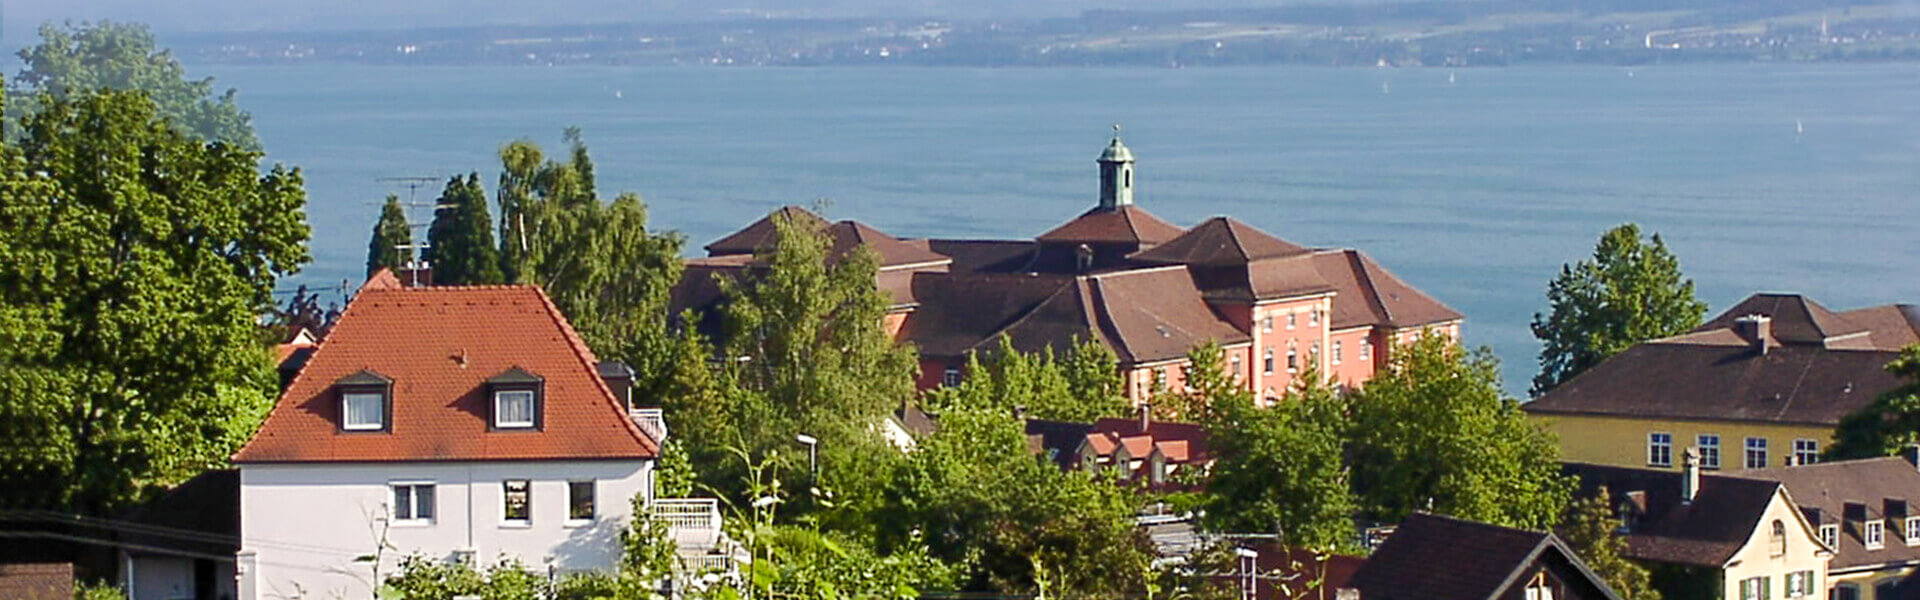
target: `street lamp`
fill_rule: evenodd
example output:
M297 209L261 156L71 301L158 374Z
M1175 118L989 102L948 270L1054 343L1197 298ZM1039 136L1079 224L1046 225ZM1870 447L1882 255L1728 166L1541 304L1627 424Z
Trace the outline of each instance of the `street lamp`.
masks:
M796 435L795 440L799 443L805 445L809 448L809 462L810 472L814 482L818 482L818 476L817 451L819 440L812 436L803 433Z

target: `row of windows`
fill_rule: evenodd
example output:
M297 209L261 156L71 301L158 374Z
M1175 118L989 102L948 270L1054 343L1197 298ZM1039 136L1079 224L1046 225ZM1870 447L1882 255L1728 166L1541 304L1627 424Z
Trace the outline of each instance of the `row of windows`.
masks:
M1298 322L1298 313L1287 313L1285 316L1286 321L1285 328L1289 330L1296 329ZM1263 332L1272 332L1274 329L1274 319L1273 315L1269 314L1262 319L1261 326ZM1321 319L1321 311L1316 309L1308 312L1310 326L1319 326Z
M340 405L339 430L349 432L391 432L393 408L393 380L370 370L362 370L334 382ZM515 367L486 380L486 388L490 398L488 419L493 429L536 429L540 426L542 378Z
M1815 575L1810 569L1788 573L1785 579L1782 591L1785 598L1807 597L1813 595ZM1741 580L1739 584L1740 600L1768 600L1772 597L1771 576L1761 576Z
M1828 600L1859 600L1861 588L1857 583L1846 582L1837 584L1830 590ZM1890 600L1897 597L1899 577L1890 577L1881 580L1874 585L1874 600Z
M1862 540L1865 547L1870 550L1883 548L1885 544L1885 521L1875 519L1863 523ZM1920 517L1905 517L1902 522L1905 543L1910 546L1920 545ZM1839 540L1839 526L1835 524L1824 524L1819 526L1817 532L1822 542L1829 546L1835 546Z
M436 484L432 482L397 482L390 484L393 497L391 512L394 522L402 524L432 524L436 515ZM501 514L503 526L527 526L531 524L533 500L531 480L521 479L502 480ZM577 480L566 482L568 521L588 521L595 518L595 482L591 480Z
M1662 432L1648 433L1647 462L1650 466L1669 467L1673 465L1673 434ZM1699 434L1695 440L1695 447L1700 455L1700 467L1710 469L1721 469L1720 435L1715 434ZM1769 466L1769 440L1763 437L1747 437L1744 444L1743 469L1757 469ZM1811 439L1795 439L1793 445L1790 464L1795 465L1819 463L1819 441Z

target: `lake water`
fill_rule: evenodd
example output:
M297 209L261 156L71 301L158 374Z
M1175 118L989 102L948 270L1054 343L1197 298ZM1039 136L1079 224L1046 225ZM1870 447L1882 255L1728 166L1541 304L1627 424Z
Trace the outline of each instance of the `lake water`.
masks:
M1836 309L1919 300L1920 65L1559 67L1447 70L1277 68L1016 70L896 69L225 67L198 69L239 90L273 159L306 169L316 261L298 280L318 284L359 277L379 199L405 189L380 178L479 171L490 186L498 174L493 152L505 141L526 136L558 151L563 127L581 126L597 163L602 194L637 191L651 204L653 224L685 233L690 252L781 204L831 199L830 217L856 219L900 236L1030 237L1072 217L1095 202L1095 158L1118 122L1138 160L1138 203L1178 225L1225 213L1304 245L1359 247L1414 284L1468 315L1467 341L1492 346L1504 361L1508 390L1522 393L1535 369L1537 347L1526 327L1560 265L1586 256L1603 229L1630 220L1663 234L1715 312L1754 291L1801 291Z

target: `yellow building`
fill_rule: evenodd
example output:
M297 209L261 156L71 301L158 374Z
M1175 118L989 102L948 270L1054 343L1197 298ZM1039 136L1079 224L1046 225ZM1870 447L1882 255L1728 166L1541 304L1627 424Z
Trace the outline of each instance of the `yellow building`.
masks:
M1815 527L1823 543L1836 551L1826 570L1831 600L1892 600L1912 595L1900 584L1915 572L1920 563L1920 471L1911 454L1906 458L1891 457L1776 468L1740 474L1779 481L1796 501L1801 511Z
M1910 306L1890 305L1837 313L1799 295L1757 294L1688 334L1634 345L1523 406L1529 414L1559 436L1566 461L1629 467L1677 469L1679 456L1691 447L1699 450L1702 469L1754 469L1817 462L1840 419L1867 406L1880 393L1901 383L1883 369L1903 347L1920 340L1920 312Z

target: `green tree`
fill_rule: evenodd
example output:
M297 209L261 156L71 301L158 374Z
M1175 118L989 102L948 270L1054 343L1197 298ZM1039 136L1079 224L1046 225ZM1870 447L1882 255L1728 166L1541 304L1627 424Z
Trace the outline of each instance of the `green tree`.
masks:
M1660 600L1661 595L1652 585L1650 571L1627 558L1626 538L1614 534L1624 523L1611 512L1612 500L1606 488L1601 487L1597 495L1575 500L1569 506L1567 516L1556 532L1572 549L1584 563L1624 600Z
M1041 591L1067 597L1131 597L1145 589L1150 557L1143 534L1132 522L1142 498L1129 488L1108 479L1079 472L1068 472L1028 454L1021 424L1006 413L956 410L942 415L941 429L922 443L890 481L886 506L873 517L881 522L882 548L914 543L912 532L923 532L935 557L966 568L965 590L1022 593Z
M1131 407L1127 400L1118 393L1121 386L1112 351L1097 342L1079 341L1063 356L1057 356L1050 347L1034 353L1023 353L1014 348L1010 339L1002 335L996 348L983 357L979 354L970 356L967 371L970 375L959 385L938 390L926 396L927 405L937 411L960 409L1011 412L1018 406L1033 418L1067 421L1090 422L1105 417L1126 416Z
M429 227L429 247L426 253L431 266L434 282L439 285L465 285L496 284L504 282L499 266L498 254L493 242L492 225L484 190L479 182L477 172L464 178L457 176L451 178L437 202L439 206Z
M411 256L410 251L403 248L412 244L411 231L403 208L397 195L388 195L380 217L373 227L368 253L366 276L371 276L382 268L398 269L404 266Z
M1868 406L1860 411L1842 418L1835 435L1835 443L1825 452L1829 460L1863 458L1892 455L1908 445L1920 441L1920 344L1903 348L1898 357L1885 366L1886 370L1905 382L1900 386L1882 393Z
M1485 347L1470 353L1444 334L1427 331L1415 342L1394 348L1385 367L1353 398L1354 428L1349 455L1356 494L1366 515L1383 522L1397 522L1415 510L1428 510L1461 518L1526 529L1545 530L1558 522L1571 491L1570 481L1559 474L1558 448L1553 436L1526 418L1517 401L1502 394L1496 358Z
M14 80L27 95L25 105L10 107L19 112L9 114L9 122L38 110L44 96L47 101L62 101L99 90L146 92L156 105L156 114L200 140L229 143L247 151L259 151L261 147L250 124L250 116L235 104L236 90L230 89L215 97L212 78L188 79L185 70L169 51L157 49L154 37L145 25L102 21L59 27L49 24L40 27L41 43L17 53L24 64Z
M1637 342L1680 334L1700 325L1707 306L1695 297L1693 282L1682 275L1677 258L1670 253L1658 233L1645 240L1638 226L1628 222L1604 233L1597 244L1592 259L1565 266L1546 291L1551 313L1544 315L1536 314L1530 328L1543 345L1540 355L1541 371L1533 380L1531 393L1540 395Z
M146 95L132 91L50 97L26 120L20 147L0 146L8 172L0 181L0 428L0 483L7 505L63 509L93 515L111 514L154 486L170 485L219 464L249 436L271 403L278 386L257 318L271 309L274 284L309 260L301 172L277 166L261 174L259 153L193 139L171 128Z
M1277 533L1284 543L1324 550L1350 548L1355 537L1354 515L1357 509L1345 460L1346 443L1353 431L1348 400L1323 382L1310 368L1277 404L1269 408L1255 407L1245 389L1236 385L1213 401L1208 427L1216 459L1205 489L1208 499L1205 526L1216 531ZM1223 374L1217 360L1196 364L1196 368Z

